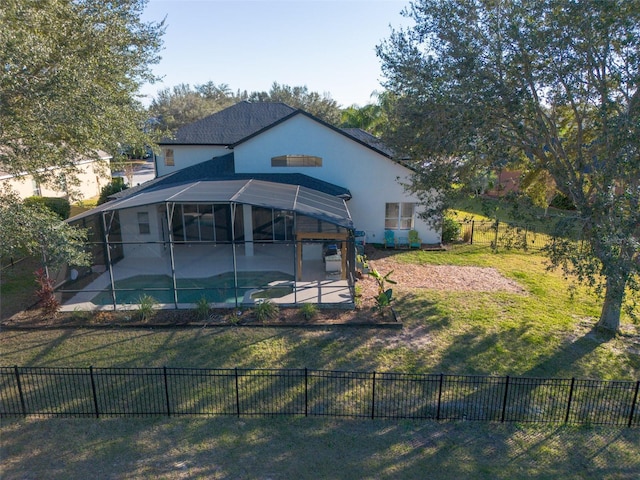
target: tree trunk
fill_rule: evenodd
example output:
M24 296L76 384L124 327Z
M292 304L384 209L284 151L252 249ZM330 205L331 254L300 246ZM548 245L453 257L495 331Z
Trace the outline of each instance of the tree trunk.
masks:
M626 275L611 275L607 277L606 286L605 297L600 317L596 327L606 329L615 332L619 332L620 322L620 317L627 279Z

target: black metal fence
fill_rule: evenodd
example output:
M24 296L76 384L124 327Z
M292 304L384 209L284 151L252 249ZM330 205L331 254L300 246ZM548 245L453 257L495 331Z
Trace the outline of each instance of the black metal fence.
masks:
M455 375L350 372L301 369L272 370L238 369L144 368L51 368L17 367L0 367L0 417L25 416L87 417L164 415L168 416L203 415L264 416L287 415L312 416L492 421L505 422L538 422L640 426L639 381L615 381Z
M538 251L542 249L555 238L554 234L548 233L557 228L555 224L561 221L567 223L566 219L560 220L549 218L549 224L543 229L534 225L509 223L494 221L472 221L460 222L460 238L464 243L489 246L494 249L502 248ZM579 232L568 229L565 225L562 235L567 235L579 242Z

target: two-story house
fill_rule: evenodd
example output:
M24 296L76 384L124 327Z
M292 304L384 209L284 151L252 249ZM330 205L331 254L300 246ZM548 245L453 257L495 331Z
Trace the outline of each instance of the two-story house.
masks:
M155 158L157 179L121 193L116 199L71 221L93 227L94 239L110 247L94 259L98 269L108 270L112 294L106 296L114 305L132 302L125 290L146 291L175 306L194 303L202 295L214 304L237 304L256 299L252 295L278 286L280 295L270 298L283 304L304 302L339 303L352 302L356 236L368 243L384 243L385 231L392 231L397 238L406 238L410 230L417 231L423 243L440 243L440 234L420 218L418 200L403 189L412 172L376 138L360 129L340 129L283 103L240 103L179 129L174 137L159 143L162 153ZM137 286L127 285L124 278L140 277ZM151 277L158 277L158 285L151 286Z

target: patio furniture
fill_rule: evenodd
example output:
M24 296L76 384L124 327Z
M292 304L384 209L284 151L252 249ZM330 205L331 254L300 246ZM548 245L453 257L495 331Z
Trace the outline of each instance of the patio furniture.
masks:
M422 244L422 241L419 236L417 231L415 230L410 230L408 234L409 247L412 248L420 248Z
M326 273L342 273L342 257L339 253L334 255L327 255L325 258L325 269Z
M395 234L393 231L389 230L385 230L384 237L384 247L387 248L392 247L390 248L395 248L396 246Z
M409 248L409 241L407 236L399 236L397 242L397 247L400 248Z

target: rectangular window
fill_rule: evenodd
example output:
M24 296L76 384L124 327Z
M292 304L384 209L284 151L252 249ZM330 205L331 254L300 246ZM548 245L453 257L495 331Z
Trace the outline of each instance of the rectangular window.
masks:
M149 212L138 212L137 215L139 230L139 234L150 234Z
M259 207L252 207L253 237L254 241L273 241L273 210Z
M185 237L185 241L200 241L200 237L198 205L192 204L194 205L188 204L183 206L183 217Z
M36 180L32 180L32 186L33 196L41 196L41 189L40 185Z
M385 229L396 230L410 230L414 228L415 204L413 203L387 203L385 207Z
M165 166L173 166L175 165L174 158L174 150L171 148L164 149Z
M322 159L321 157L306 155L284 155L282 156L272 157L271 162L272 167L322 167Z

